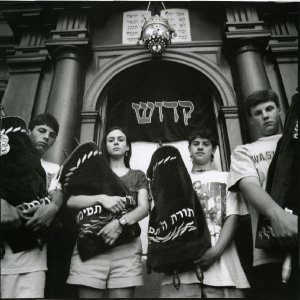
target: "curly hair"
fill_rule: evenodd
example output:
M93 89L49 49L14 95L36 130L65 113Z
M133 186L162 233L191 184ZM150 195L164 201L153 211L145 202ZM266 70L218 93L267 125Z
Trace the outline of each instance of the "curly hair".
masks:
M189 138L188 143L190 147L191 145L191 143L197 138L204 138L208 139L211 143L214 150L218 145L218 141L217 137L213 132L213 131L206 127L200 127L202 128L198 128L192 132Z

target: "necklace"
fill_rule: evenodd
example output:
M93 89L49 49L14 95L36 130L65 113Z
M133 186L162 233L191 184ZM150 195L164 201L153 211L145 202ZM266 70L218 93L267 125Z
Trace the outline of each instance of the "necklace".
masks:
M209 169L192 169L192 172L203 172L208 171L213 169L211 168L207 168Z

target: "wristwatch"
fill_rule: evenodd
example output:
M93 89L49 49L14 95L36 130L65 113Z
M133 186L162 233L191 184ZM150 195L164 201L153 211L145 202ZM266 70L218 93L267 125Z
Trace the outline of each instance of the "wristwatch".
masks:
M125 226L127 223L126 219L123 217L122 216L119 220L119 223L123 226Z

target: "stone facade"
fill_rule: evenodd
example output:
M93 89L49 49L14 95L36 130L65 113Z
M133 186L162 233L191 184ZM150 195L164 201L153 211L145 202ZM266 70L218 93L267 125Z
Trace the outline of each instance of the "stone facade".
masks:
M293 95L298 85L298 19L296 3L224 2L166 2L167 9L187 9L189 14L191 37L191 42L173 43L157 58L141 46L122 44L122 35L123 13L127 11L146 10L147 3L142 1L124 2L89 1L79 2L17 2L10 1L1 3L0 10L0 99L7 114L22 116L26 122L39 113L48 112L56 116L60 124L60 133L55 145L46 158L60 165L64 160L63 150L70 154L76 145L74 137L81 141L92 140L99 144L104 133L108 93L111 88L118 88L118 76L136 65L155 62L159 58L162 63L171 62L178 68L185 66L195 69L203 76L203 88L210 93L214 108L220 143L220 154L222 170L228 170L230 153L237 145L256 140L258 136L248 122L243 106L245 98L255 90L271 88L278 93L282 109L282 123L284 123L286 113ZM156 293L154 288L147 286L140 295L150 297ZM139 72L133 77L133 82L146 74Z

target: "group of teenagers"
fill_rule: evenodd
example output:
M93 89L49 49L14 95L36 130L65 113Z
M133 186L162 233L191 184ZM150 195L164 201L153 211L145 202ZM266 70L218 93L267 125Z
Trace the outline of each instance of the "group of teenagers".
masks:
M195 261L204 272L204 281L200 284L193 270L179 273L181 284L178 291L173 287L171 274L163 274L160 289L159 298L238 298L269 299L299 299L298 230L298 217L287 212L273 200L269 194L265 191L269 167L275 152L278 140L281 138L280 107L277 94L271 90L260 90L250 95L245 102L247 112L250 122L262 136L253 143L237 146L231 156L230 172L221 172L213 169L214 154L218 145L218 139L209 128L199 128L192 132L188 141L188 149L192 163L192 168L189 172L193 186L203 207L211 237L211 247ZM147 216L149 185L145 174L140 170L134 170L129 167L132 150L129 135L121 128L115 127L108 130L104 135L100 149L112 170L127 186L136 202L136 208L107 224L99 233L106 244L112 246L106 252L95 255L86 261L81 260L76 243L72 251L67 280L67 284L77 290L78 298L130 298L134 296L135 287L144 285L142 262L142 247L140 236L120 245L114 246L124 227L137 223ZM96 205L101 205L114 214L121 212L125 206L123 197L103 195L73 195L68 199L63 198L63 189L57 178L60 167L43 159L44 153L54 145L60 126L51 114L42 114L30 120L28 134L46 172L48 190L51 200L50 204L31 208L22 212L1 198L1 232L19 229L22 224L36 232L41 232L52 224L65 202L66 208L75 213L84 208ZM1 259L1 298L44 298L47 272L47 247L30 249L15 254L4 239L5 256ZM293 258L290 278L287 283L282 283L282 266L287 251L267 251L254 247L259 213L269 218L274 235L284 249L297 249ZM234 241L241 217L250 215L253 241L253 264L252 275L255 280L248 280L241 263ZM209 200L209 187L226 187L219 195L221 199ZM224 219L217 215L222 202L226 206ZM255 161L254 157L262 158Z

